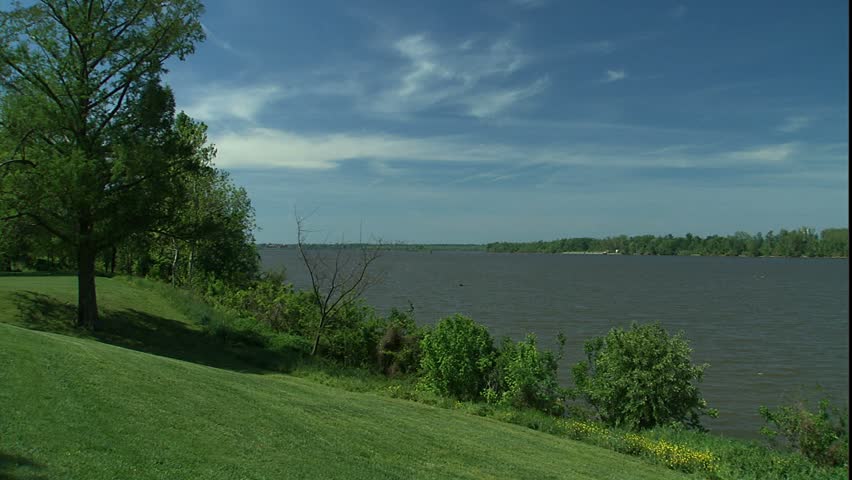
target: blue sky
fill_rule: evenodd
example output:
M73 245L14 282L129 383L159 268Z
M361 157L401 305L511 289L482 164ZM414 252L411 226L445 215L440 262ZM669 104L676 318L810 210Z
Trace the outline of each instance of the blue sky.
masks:
M522 0L395 2L215 0L207 2L203 22L209 38L184 62L171 62L167 82L174 87L179 108L206 123L219 152L216 162L247 190L256 209L260 242L294 242L294 209L307 215L316 240L356 240L360 232L390 242L465 243L626 234L720 234L808 226L818 228L848 225L848 4L845 0L676 2Z

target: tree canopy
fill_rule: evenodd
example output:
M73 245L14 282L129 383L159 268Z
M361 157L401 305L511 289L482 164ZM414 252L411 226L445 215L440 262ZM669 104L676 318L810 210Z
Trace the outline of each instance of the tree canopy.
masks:
M182 174L198 169L199 157L193 152L198 147L180 135L180 125L175 120L175 103L171 90L161 82L165 61L173 56L183 60L205 36L198 18L204 9L198 0L99 0L73 1L41 0L28 7L16 2L10 11L0 12L0 157L3 161L0 195L0 219L27 221L74 253L78 271L78 324L94 328L98 320L93 268L97 253L168 217L186 194Z

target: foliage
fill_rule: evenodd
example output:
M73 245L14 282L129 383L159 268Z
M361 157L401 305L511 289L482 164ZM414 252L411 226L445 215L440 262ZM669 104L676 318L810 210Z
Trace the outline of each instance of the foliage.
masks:
M71 252L58 239L43 235L40 228L30 220L23 218L7 221L0 221L0 271L72 271L75 264L71 258Z
M409 373L415 370L419 360L419 330L415 325L411 311L404 313L394 309L387 318L382 318L369 306L359 299L341 305L326 325L326 333L317 346L321 355L344 365L383 369L388 373ZM232 312L237 316L247 318L276 333L291 335L306 339L313 337L320 314L313 292L294 290L292 284L285 283L283 274L265 273L242 288L222 284L210 290L207 296L209 300Z
M378 362L378 346L386 327L385 319L378 316L373 308L359 300L344 305L339 309L326 327L326 332L318 346L318 351L324 356L340 362L346 366L352 366L375 367Z
M643 436L654 441L663 440L675 444L683 445L691 449L712 452L716 459L718 468L716 477L724 479L750 480L808 478L806 479L841 479L848 478L848 470L844 467L829 468L818 464L798 453L782 451L756 441L734 439L692 430L667 426L639 433Z
M559 336L560 352L556 355L549 351L543 351L538 348L535 335L529 334L524 341L515 342L508 338L504 339L497 353L489 387L483 394L485 398L522 408L533 408L560 416L564 411L565 390L559 386L557 374L558 363L562 356L565 340L563 335Z
M653 457L659 462L670 468L690 473L698 471L713 475L718 472L717 459L711 452L695 450L663 440L650 440L640 435L633 433L626 433L623 438L625 443L625 450L630 453L641 454L647 454Z
M421 363L422 383L424 387L437 393L463 399L476 399L485 387L487 377L493 365L494 357L493 341L486 328L465 316L456 314L440 320L434 328L426 334L421 342Z
M199 20L203 8L199 0L88 2L63 2L47 0L26 6L16 2L11 10L0 13L0 102L0 153L12 153L15 164L5 164L0 192L0 219L25 220L39 227L45 237L57 240L76 257L78 270L78 323L94 329L98 318L95 284L95 263L98 253L135 233L144 231L161 218L171 216L171 206L185 194L179 179L198 165L191 147L178 134L175 123L175 103L172 91L161 83L166 61L173 57L184 59L205 36Z
M585 441L624 453L644 457L656 463L664 465L672 469L690 473L700 472L713 477L717 476L719 469L719 460L711 451L693 448L687 445L660 438L652 438L643 434L615 429L609 429L597 423L571 420L561 420L559 425L564 428L566 436L572 439Z
M588 360L577 363L572 369L577 392L593 406L602 420L609 425L635 430L673 423L681 423L692 428L700 428L700 415L717 415L716 410L708 409L695 384L701 381L706 365L693 365L690 358L691 349L681 333L671 337L659 323L639 325L634 322L628 331L615 327L605 336L591 339L584 344Z
M541 241L520 243L504 242L489 243L486 247L486 251L511 253L519 252L557 253L568 252L603 252L636 255L701 255L724 256L843 257L849 257L848 228L832 228L823 230L818 236L814 229L804 227L794 230L781 229L777 234L771 231L765 234L759 233L754 235L744 232L737 232L729 236L711 235L704 238L690 234L678 238L670 234L664 236L642 235L628 237L624 235L600 239L590 238L567 238L551 241Z
M415 324L413 306L410 303L408 311L402 311L396 308L392 309L387 319L387 326L378 346L378 356L379 368L388 376L395 376L399 374L408 374L415 373L420 365L421 355L420 342L425 332Z
M824 398L820 400L815 412L803 401L771 409L765 406L760 407L759 412L769 426L760 431L774 441L780 436L788 443L790 447L816 462L828 466L848 465L849 453L848 411L832 406L830 401Z
M596 422L559 419L553 419L554 425L544 426L539 429L609 449L641 457L676 470L703 474L710 478L742 480L788 479L797 478L820 479L838 479L848 478L848 470L844 467L829 468L818 465L801 455L774 450L753 441L739 440L675 426L667 426L639 432L634 432L608 427ZM519 417L509 416L507 420L517 424Z
M285 283L283 273L264 273L243 288L228 287L221 283L218 288L212 287L207 294L208 300L233 311L238 315L252 318L275 332L285 332L296 335L306 335L309 327L306 320L312 317L314 308L307 294L294 291L292 284Z
M208 282L220 281L232 285L246 285L258 274L259 262L252 233L255 226L253 208L245 190L234 185L226 172L213 167L215 148L207 143L206 125L192 120L183 113L176 116L176 128L179 136L191 149L199 167L177 178L184 195L172 202L169 207L170 211L148 229L112 246L112 272L141 275L169 281L175 286L185 285L198 290L205 290Z

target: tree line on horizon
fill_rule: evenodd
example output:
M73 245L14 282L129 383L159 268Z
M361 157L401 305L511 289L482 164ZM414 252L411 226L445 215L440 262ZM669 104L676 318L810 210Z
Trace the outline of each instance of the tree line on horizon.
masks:
M675 255L775 257L848 257L849 247L848 228L827 228L818 233L814 228L803 227L793 230L782 229L778 232L757 233L737 232L731 236L711 235L704 237L688 233L684 236L667 235L663 236L646 235L630 236L622 235L600 239L587 237L567 238L550 241L516 242L492 242L485 246L486 251L496 253L552 253L575 252L601 252L631 255Z

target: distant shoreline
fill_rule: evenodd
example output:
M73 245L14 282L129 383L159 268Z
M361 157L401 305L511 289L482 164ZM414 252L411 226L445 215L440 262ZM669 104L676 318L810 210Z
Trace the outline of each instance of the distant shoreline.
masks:
M849 256L795 256L761 255L756 256L742 255L685 254L650 254L597 251L576 251L554 252L527 251L501 252L488 251L485 245L477 245L463 244L459 245L447 244L438 244L434 245L424 244L399 246L393 245L382 245L381 248L392 251L404 251L424 253L429 253L434 251L455 252L471 252L475 251L493 254L579 255L623 256L646 257L704 257L727 258L758 258L813 259L849 259ZM256 244L257 248L272 250L295 250L298 246L279 244ZM338 248L333 244L324 244L322 245L310 245L314 248ZM345 244L343 248L358 248L361 244ZM365 245L375 247L375 244Z
M621 252L597 251L565 251L558 253L564 255L621 255Z

